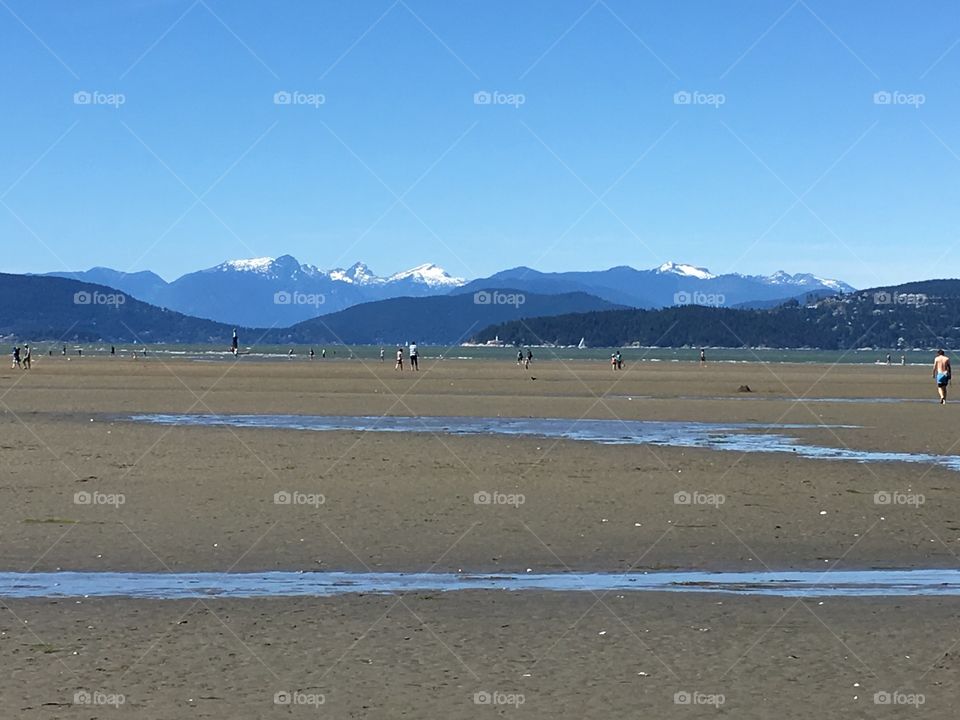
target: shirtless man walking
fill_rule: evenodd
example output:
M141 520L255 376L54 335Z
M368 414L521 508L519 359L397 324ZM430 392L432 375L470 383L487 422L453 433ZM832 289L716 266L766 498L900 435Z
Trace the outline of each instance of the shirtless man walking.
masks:
M943 349L939 349L934 361L933 377L936 381L941 404L946 404L947 387L951 378L951 364Z

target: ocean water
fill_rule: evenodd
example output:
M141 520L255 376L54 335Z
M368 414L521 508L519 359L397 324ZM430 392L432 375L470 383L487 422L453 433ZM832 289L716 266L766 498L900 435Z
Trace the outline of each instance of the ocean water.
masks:
M0 598L117 597L158 600L197 598L324 597L351 594L393 594L409 592L452 592L468 590L525 592L544 591L601 593L656 592L712 593L790 597L849 597L960 596L960 571L947 569L919 569L915 570L860 570L733 572L672 572L508 574L351 572L173 573L71 572L0 572Z
M790 430L857 428L852 426L801 424L715 423L588 419L439 417L267 415L160 414L140 414L120 418L138 422L172 426L259 428L320 431L406 432L457 435L496 435L541 437L594 442L602 444L627 444L695 448L746 453L776 453L811 459L865 463L904 463L940 466L960 472L960 456L902 452L857 450L847 447L832 447L810 444L791 437Z
M932 363L933 350L902 351L882 349L873 350L835 351L808 349L740 349L706 348L708 362L738 363L743 362L846 364L884 364L886 353L891 353L893 367L898 367L902 353L908 365L927 365ZM316 354L315 361L320 362L321 350L325 348L327 353L326 361L357 359L379 361L380 345L345 346L341 345L259 345L248 348L241 337L241 358L246 360L295 362L308 361L311 346ZM516 347L444 346L418 344L420 355L422 359L477 360L515 362L517 351ZM173 344L147 345L148 358L182 358L204 361L230 361L234 359L227 340L221 345ZM620 349L624 362L662 362L697 363L699 356L699 348L639 348L625 347ZM608 362L611 354L616 348L532 347L534 362L590 360ZM67 344L68 356L76 358L78 348L87 357L109 356L111 345L107 343ZM34 357L47 356L50 349L55 358L61 357L62 344L37 342L34 346ZM116 344L119 357L131 357L135 349L142 354L144 345ZM391 362L397 345L383 345L386 361Z

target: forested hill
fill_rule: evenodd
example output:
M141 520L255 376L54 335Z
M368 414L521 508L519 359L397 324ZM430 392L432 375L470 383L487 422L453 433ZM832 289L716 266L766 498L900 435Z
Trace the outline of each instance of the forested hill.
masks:
M584 337L589 346L623 346L635 343L645 346L689 346L847 349L861 347L905 348L956 347L960 344L960 280L931 280L834 296L806 305L793 301L773 309L755 310L694 306L671 307L660 310L621 310L572 314L520 320L488 327L479 333L478 340L485 341L497 336L506 343L575 345Z

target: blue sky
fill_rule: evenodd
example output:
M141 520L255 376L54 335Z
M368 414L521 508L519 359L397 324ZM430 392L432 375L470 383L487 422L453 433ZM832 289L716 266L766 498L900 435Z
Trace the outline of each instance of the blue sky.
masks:
M4 112L0 114L0 231L4 272L39 272L105 265L124 270L153 269L168 279L227 259L288 253L324 268L364 261L382 275L433 260L459 276L476 277L521 264L548 271L629 265L645 269L673 259L723 272L807 271L864 286L957 274L960 173L960 16L952 3L879 1L399 0L228 2L221 0L4 0L0 5L0 58ZM281 92L292 93L289 105L275 102Z

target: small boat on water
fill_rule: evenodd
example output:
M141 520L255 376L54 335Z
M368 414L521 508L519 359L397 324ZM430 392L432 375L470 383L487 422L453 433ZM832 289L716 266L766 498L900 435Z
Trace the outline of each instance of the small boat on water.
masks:
M582 337L577 347L579 349L586 349L587 347L584 337Z

